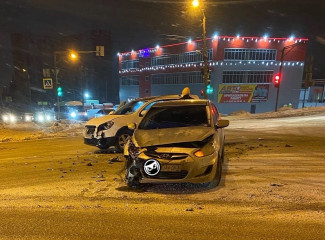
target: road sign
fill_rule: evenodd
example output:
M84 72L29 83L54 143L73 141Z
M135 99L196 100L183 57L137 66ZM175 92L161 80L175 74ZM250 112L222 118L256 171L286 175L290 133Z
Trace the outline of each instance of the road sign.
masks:
M47 89L45 90L49 89L53 89L53 83L52 78L44 78L43 81L43 85L44 89Z

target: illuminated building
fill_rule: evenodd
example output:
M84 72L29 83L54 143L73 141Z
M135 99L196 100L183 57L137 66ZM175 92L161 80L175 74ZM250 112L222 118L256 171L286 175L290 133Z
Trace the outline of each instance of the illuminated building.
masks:
M227 36L215 36L207 39L209 65L211 85L208 94L210 100L217 104L221 113L228 113L239 110L243 110L254 113L270 111L274 111L277 90L273 84L273 76L278 73L280 68L282 51L284 47L293 46L284 50L279 99L279 108L290 103L294 108L298 107L301 84L303 76L304 64L308 39L291 37L287 38L257 37ZM203 66L202 40L190 40L186 42L138 50L133 50L129 52L118 53L120 81L120 100L149 96L172 94L179 94L185 86L189 86L192 94L201 95L204 85L201 71Z

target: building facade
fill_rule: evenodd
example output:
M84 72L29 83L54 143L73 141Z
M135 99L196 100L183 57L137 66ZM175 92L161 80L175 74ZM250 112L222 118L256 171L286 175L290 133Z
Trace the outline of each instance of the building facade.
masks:
M271 111L275 109L277 90L274 86L273 81L274 74L278 74L282 63L282 70L278 106L290 104L296 109L298 106L306 52L306 46L308 39L302 38L279 38L261 37L218 36L207 39L208 53L208 62L211 81L209 99L216 104L221 112L227 114L241 109L253 113ZM189 86L192 94L200 95L204 87L202 72L203 64L203 56L202 52L203 44L202 40L190 41L186 42L150 48L118 54L119 62L120 86L120 101L140 97L170 94L180 94L184 87ZM282 52L284 57L281 62Z

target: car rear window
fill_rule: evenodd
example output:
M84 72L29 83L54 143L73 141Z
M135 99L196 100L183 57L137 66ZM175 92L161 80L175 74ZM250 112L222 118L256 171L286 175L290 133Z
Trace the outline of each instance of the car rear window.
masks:
M206 105L193 105L191 106L171 106L157 107L153 106L145 116L139 125L139 129L149 130L150 129L155 129L174 128L178 127L201 126L208 126L208 122L206 110Z

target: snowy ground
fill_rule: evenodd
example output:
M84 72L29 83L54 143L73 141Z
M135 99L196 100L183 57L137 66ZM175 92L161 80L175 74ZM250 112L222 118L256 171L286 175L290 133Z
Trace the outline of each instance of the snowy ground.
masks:
M24 126L3 127L0 132L0 139L12 138L0 144L0 239L191 239L311 239L316 240L325 239L325 108L311 108L313 109L294 110L252 115L242 112L224 118L230 119L230 125L226 130L226 157L222 181L219 187L214 189L206 189L200 185L184 184L156 185L148 187L145 191L134 191L127 188L123 181L123 159L121 155L108 152L102 152L83 144L81 136L83 125L78 123L52 127L32 128Z

